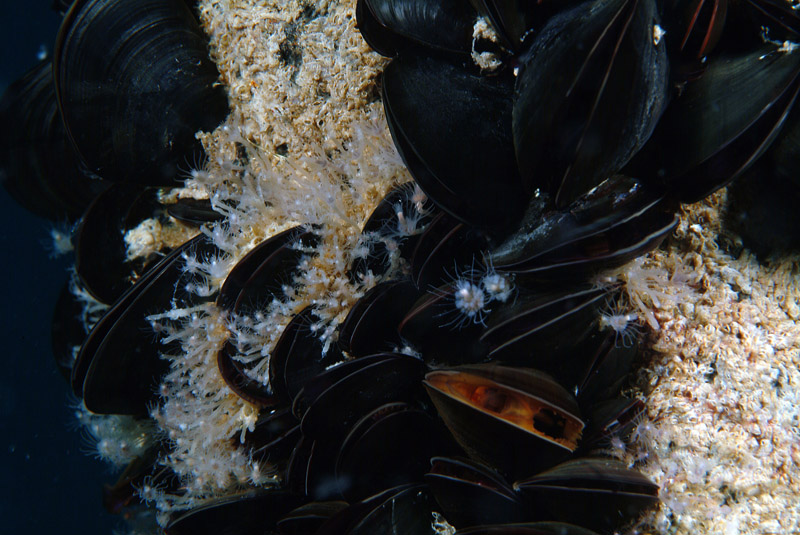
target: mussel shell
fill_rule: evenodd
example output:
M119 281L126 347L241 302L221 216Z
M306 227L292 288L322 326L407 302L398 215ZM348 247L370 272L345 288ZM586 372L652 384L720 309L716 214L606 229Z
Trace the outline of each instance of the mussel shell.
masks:
M365 498L384 489L408 483L420 482L428 468L430 457L454 452L457 448L441 425L428 413L410 404L403 402L393 402L378 407L356 422L342 443L336 463L336 475L340 490L345 498L351 503Z
M351 506L353 511L342 511L341 515L349 521L345 529L330 529L335 523L336 517L331 519L331 527L326 523L315 535L369 535L394 533L406 535L436 535L431 522L433 507L433 501L424 485L407 485L387 490Z
M52 63L48 60L40 63L8 87L0 102L0 118L4 126L0 132L0 182L15 201L26 209L42 217L55 221L76 220L81 216L94 197L109 185L105 182L91 179L82 174L77 157L67 137L57 106L52 74Z
M313 533L317 533L321 526L329 519L342 511L348 506L347 502L341 501L317 501L299 507L289 513L277 522L278 530L281 535L307 535Z
M552 364L573 351L596 327L597 311L611 297L607 289L587 286L547 292L538 290L521 290L514 302L490 314L486 322L487 327L481 335L480 340L489 347L489 357L508 363L550 369Z
M325 351L324 344L319 337L319 333L313 331L312 326L314 319L314 308L309 306L296 314L285 328L270 354L269 372L271 388L277 397L287 401L293 400L306 384L310 380L323 372L328 367L342 360L342 354L335 345Z
M411 273L414 284L421 289L440 286L453 279L458 266L466 266L475 263L476 258L480 258L481 252L487 249L489 244L489 237L486 233L465 224L445 213L439 213L430 223L417 242L411 258Z
M304 243L316 243L316 237L301 226L297 226L274 235L259 244L239 260L227 276L220 290L217 300L217 305L231 312L242 313L270 302L273 298L283 296L283 285L291 283L293 273L304 254L297 246Z
M682 95L673 101L651 139L631 164L630 171L653 182L664 183L684 202L698 201L735 178L754 162L775 139L800 89L800 55L778 52L776 46L768 43L753 51L739 56L721 57L712 62L702 77L687 85Z
M448 522L456 527L474 526L487 524L520 522L525 519L525 512L522 503L513 488L498 474L489 468L471 461L434 456L431 460L431 470L425 476L425 480Z
M576 449L584 424L580 419L576 399L546 374L527 368L515 368L490 364L486 365L471 365L433 371L426 374L424 384L440 415L455 438L472 458L498 468L504 475L517 475L534 473L565 459Z
M435 2L427 0L359 0L356 11L358 24L361 35L374 50L386 56L393 56L411 46L420 46L448 54L469 55L472 43L472 29L475 13L467 3L459 0L442 0Z
M514 484L540 519L574 523L599 532L611 532L630 519L638 517L644 510L658 503L658 487L647 478L619 461L608 459L582 458L568 461L549 470ZM574 511L581 511L578 516Z
M403 339L408 341L421 353L421 357L427 362L436 362L448 364L483 362L487 359L488 348L479 339L483 326L478 322L473 322L455 307L455 286L450 284L438 288L421 296L408 311L398 326L398 332Z
M491 77L474 74L456 65L429 57L401 57L392 61L383 74L383 101L389 127L395 144L412 175L434 204L465 223L480 227L503 228L515 222L522 215L527 197L523 190L514 161L511 126L512 82L508 73Z
M179 169L194 159L202 149L194 135L199 130L211 131L227 116L227 101L224 90L217 82L219 74L208 56L206 39L189 7L181 0L77 0L66 15L58 35L54 55L54 76L59 107L69 136L85 164L91 172L110 180L156 185L179 184Z
M351 282L358 284L367 278L370 272L375 276L382 276L392 267L393 255L398 254L402 259L409 260L422 231L430 222L437 212L429 202L412 200L415 188L412 184L406 183L391 190L379 203L363 226L362 239L367 247L366 255L354 259L348 271ZM396 247L395 251L390 249Z
M674 204L656 185L646 186L622 175L616 175L608 179L563 210L548 213L539 218L533 213L533 219L524 223L520 229L491 251L490 260L498 271L512 272L530 279L549 281L581 279L600 270L616 267L658 246L677 226L678 220L674 212Z
M98 301L108 304L115 302L133 283L139 274L143 272L148 261L152 266L154 259L150 258L132 262L128 260L125 233L147 218L157 216L163 209L156 199L156 192L152 189L146 189L134 184L115 184L99 195L98 195L86 211L76 231L75 246L75 269L84 286Z
M521 175L528 191L541 187L553 196L557 207L563 208L623 166L650 136L666 104L668 79L666 47L653 44L653 24L659 21L654 0L598 0L555 15L537 35L531 46L520 58L520 72L516 83L513 113L513 139Z
M195 254L201 257L218 254L217 248L204 236L200 235L174 250L139 279L136 284L118 299L90 332L81 349L72 372L71 382L74 392L83 398L85 406L92 412L104 414L123 414L146 415L149 404L156 396L158 381L170 365L159 355L166 349L155 335L141 335L152 331L147 316L167 309L171 306L190 306L198 302L199 298L186 292L185 287L188 281L181 278L191 276L183 271L183 254Z
M348 364L346 374L338 379L340 372L334 367L312 380L306 385L305 390L321 390L305 412L302 418L302 428L304 435L326 440L330 440L335 437L342 437L353 424L366 414L383 404L394 401L412 401L422 396L419 387L423 375L424 363L415 357L398 353L387 353L354 360L338 367L340 368ZM331 385L326 388L320 389L318 385Z
M271 490L253 490L211 500L198 507L173 516L164 529L166 535L217 535L223 533L229 533L239 535L255 535L273 532L277 522L289 512L303 503L307 499L283 491Z
M668 37L668 44L674 46L678 54L686 61L699 62L712 51L719 40L724 26L728 8L728 0L670 0L665 18L666 31L668 35L674 32L677 38L673 39Z
M353 306L339 329L338 346L352 356L359 357L389 350L402 344L397 329L406 312L414 304L419 294L413 284L403 280L383 282L372 288Z

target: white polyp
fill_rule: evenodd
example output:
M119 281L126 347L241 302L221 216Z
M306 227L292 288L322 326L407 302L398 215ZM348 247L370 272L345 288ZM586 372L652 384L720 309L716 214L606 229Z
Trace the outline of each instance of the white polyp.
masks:
M507 277L504 276L497 273L491 273L482 278L481 285L490 299L505 302L509 299L513 291L513 286Z
M459 280L456 282L455 301L455 305L457 309L471 319L474 319L482 313L486 300L484 292L480 287L466 280Z

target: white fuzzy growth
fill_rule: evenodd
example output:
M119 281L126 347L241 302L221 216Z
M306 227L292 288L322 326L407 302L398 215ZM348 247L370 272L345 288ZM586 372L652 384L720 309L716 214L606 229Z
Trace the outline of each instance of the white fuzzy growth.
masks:
M486 292L490 299L499 301L505 303L511 296L513 294L514 288L513 284L508 277L494 272L490 272L481 279L481 285Z
M486 299L484 292L480 287L465 280L458 280L456 283L456 288L454 293L455 307L463 314L473 321L480 321L481 315L483 311Z

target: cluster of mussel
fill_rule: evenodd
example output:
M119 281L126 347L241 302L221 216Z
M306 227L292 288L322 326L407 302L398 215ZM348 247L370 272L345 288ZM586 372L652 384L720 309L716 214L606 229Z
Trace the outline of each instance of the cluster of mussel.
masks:
M643 409L642 402L617 397L636 355L636 338L621 337L631 316L612 314L620 289L594 276L655 248L675 228L677 203L698 201L759 161L764 170L796 179L800 54L792 52L800 21L791 3L780 0L543 0L358 0L356 17L363 36L375 50L393 58L381 78L382 98L393 139L419 188L396 188L378 205L362 231L370 253L352 259L351 283L380 279L352 308L330 348L315 335L313 306L295 315L270 353L268 388L251 377L232 340L217 354L219 372L234 392L262 410L255 428L236 444L281 473L281 487L236 493L171 518L167 533L433 533L454 525L458 533L584 534L613 532L657 502L658 486L619 461L599 454L612 440L623 441ZM60 302L54 332L60 354L73 345L81 346L76 359L60 360L76 392L92 412L146 417L167 364L158 355L169 350L153 338L147 315L200 301L184 259L221 254L203 234L165 254L131 265L119 232L154 216L200 225L219 217L204 204L162 204L149 186L176 186L181 162L195 151L194 131L213 128L226 114L226 101L191 9L181 0L78 0L68 9L58 38L53 65L44 63L11 87L0 105L3 116L18 127L4 132L4 185L23 205L50 217L82 218L77 234L76 264L82 287L110 307L87 336L69 321L79 306L66 293ZM232 315L253 313L255 304L279 300L319 229L296 227L263 241L234 267L213 300ZM134 462L106 496L112 507L132 504L143 479L178 494L182 483L156 463L158 450Z
M219 73L208 55L208 43L189 4L180 0L129 1L85 0L53 4L64 13L52 58L45 59L8 88L0 103L0 112L4 125L0 147L0 178L5 189L19 204L36 214L58 222L78 222L72 237L80 292L88 292L97 302L112 305L164 254L158 250L129 261L124 234L149 218L172 228L178 236L195 234L201 224L220 219L207 202L187 200L165 204L159 200L164 188L179 186L192 162L202 160L202 148L194 134L199 130L213 130L228 114L227 96L218 82ZM82 393L81 379L75 382L75 347L85 338L83 306L66 284L58 303L53 326L54 349L61 372L73 378L76 393ZM131 328L134 338L141 332L143 319Z

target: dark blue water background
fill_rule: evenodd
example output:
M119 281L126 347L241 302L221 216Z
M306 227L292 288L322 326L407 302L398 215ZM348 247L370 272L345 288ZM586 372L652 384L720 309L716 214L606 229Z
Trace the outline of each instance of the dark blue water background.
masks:
M50 259L46 248L51 224L29 214L15 204L4 191L0 189L0 258L2 289L2 370L0 380L0 535L37 534L110 534L114 528L122 528L121 521L103 510L101 503L101 490L103 482L114 482L116 475L98 461L85 454L87 447L76 428L67 385L56 369L50 346L50 325L52 312L58 292L68 277L69 259ZM50 10L51 0L0 0L0 92L36 63L39 52L51 53L61 16Z

